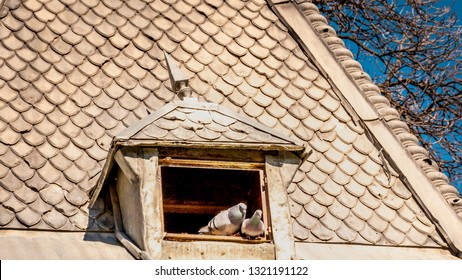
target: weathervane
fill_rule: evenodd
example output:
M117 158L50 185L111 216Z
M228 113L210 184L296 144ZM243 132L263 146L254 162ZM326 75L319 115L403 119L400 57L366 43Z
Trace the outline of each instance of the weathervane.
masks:
M177 65L174 59L172 58L164 51L164 54L168 70L172 88L173 91L178 94L178 95L181 100L185 99L195 99L192 95L192 90L189 86L189 77L182 71L180 69Z

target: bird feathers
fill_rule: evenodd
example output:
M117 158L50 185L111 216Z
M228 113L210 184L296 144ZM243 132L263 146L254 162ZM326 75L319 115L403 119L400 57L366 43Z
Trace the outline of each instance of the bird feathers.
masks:
M222 211L212 218L207 225L200 228L198 232L203 234L222 235L232 235L238 232L244 219L245 219L247 207L243 202L233 206L226 210Z
M262 211L260 210L256 210L250 219L245 219L242 224L241 227L241 233L249 237L256 237L261 235L264 234L265 230L266 230L266 226L262 221Z

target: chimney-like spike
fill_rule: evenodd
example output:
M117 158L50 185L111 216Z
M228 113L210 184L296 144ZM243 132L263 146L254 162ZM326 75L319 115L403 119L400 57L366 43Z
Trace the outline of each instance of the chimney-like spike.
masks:
M185 73L181 71L177 64L175 60L171 57L164 51L164 54L169 74L169 77L171 82L172 90L177 93L182 101L186 97L190 98L192 94L192 90L189 86L189 77L187 77Z

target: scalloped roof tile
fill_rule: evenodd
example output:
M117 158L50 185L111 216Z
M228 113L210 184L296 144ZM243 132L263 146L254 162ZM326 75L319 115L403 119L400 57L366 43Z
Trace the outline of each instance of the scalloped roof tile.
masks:
M130 137L134 139L207 142L292 143L305 143L314 151L300 167L288 191L295 238L301 242L341 242L355 244L437 247L447 246L437 232L431 219L426 219L420 206L398 174L382 156L367 133L313 62L304 54L304 50L264 0L190 1L112 1L101 0L81 1L57 0L49 3L45 1L21 1L9 6L0 16L0 228L18 227L39 229L82 230L105 230L112 227L103 202L99 212L92 217L88 215L88 202L107 157L110 141L138 128ZM422 159L427 153L417 143L386 99L381 97L377 87L372 84L333 32L327 32L323 38L338 58L432 180L458 214L462 218L462 201L435 166L426 166ZM170 53L191 77L190 85L198 95L199 104L218 103L189 111L191 104L179 102L170 87L163 51ZM303 2L299 6L314 27L320 30L328 27L314 4ZM177 104L169 113L161 112L165 104Z
M216 104L200 102L193 99L185 101L175 101L166 105L153 114L149 115L138 122L133 124L118 134L113 141L131 141L135 140L156 141L199 143L233 144L240 145L250 144L269 145L290 145L294 146L298 145L300 150L304 148L301 142L292 139L268 127L264 126L252 119L244 115L240 115Z

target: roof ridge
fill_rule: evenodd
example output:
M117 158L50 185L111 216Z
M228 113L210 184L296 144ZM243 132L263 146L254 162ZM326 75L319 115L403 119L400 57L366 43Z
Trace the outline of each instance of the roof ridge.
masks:
M355 60L353 54L345 46L343 40L338 37L334 29L329 25L327 20L320 12L316 5L309 0L297 0L302 11L305 16L319 33L321 37L338 59L341 64L352 77L386 122L427 176L460 218L462 219L462 201L456 188L450 184L446 175L440 171L437 163L429 164L424 160L429 158L429 154L426 149L419 145L417 137L411 133L408 126L400 119L400 115L397 110L392 107L387 98L382 95L379 88L364 70L359 62Z

